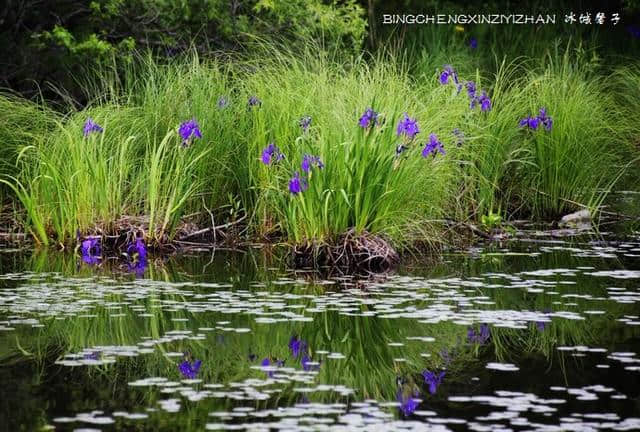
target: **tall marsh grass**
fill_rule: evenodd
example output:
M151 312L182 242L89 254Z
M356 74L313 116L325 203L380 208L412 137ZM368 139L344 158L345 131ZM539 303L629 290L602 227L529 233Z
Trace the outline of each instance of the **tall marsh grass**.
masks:
M467 54L452 58L442 53L411 63L405 58L383 53L373 58L336 59L324 53L293 54L266 47L258 59L203 60L194 56L164 64L144 59L123 73L104 72L102 80L86 84L93 101L83 111L73 111L64 116L49 114L45 106L29 105L36 125L23 124L24 134L11 137L18 163L3 178L27 211L25 225L41 243L73 241L77 231L114 230L118 220L131 215L147 219L147 238L161 243L172 239L188 214L203 224L233 219L244 211L251 235L275 235L290 243L331 242L348 229L386 235L397 245L439 241L439 220L477 218L490 212L548 219L582 206L599 207L634 154L629 136L638 136L638 126L625 121L627 107L609 92L610 81L581 66L570 51L556 53L544 62L522 59L500 63L493 75L483 74ZM472 81L491 98L491 110L472 109L465 89L439 83L440 61L457 61L460 82ZM519 119L534 114L543 106L554 120L552 130L518 128ZM203 136L184 147L177 132L180 123L193 119L197 121ZM412 141L397 135L396 126L405 113L417 120L420 131ZM379 113L381 121L369 129L358 126L359 118L368 107ZM434 133L447 153L424 156L420 153ZM285 157L268 165L262 162L261 153L272 142ZM298 171L309 188L294 195L287 186ZM304 173L300 166L306 154L319 157L323 165ZM105 129L84 138L81 130L88 116ZM26 110L20 101L0 99L1 112ZM638 69L628 68L625 77L637 81ZM311 116L309 128L300 127L301 118ZM0 133L6 136L15 128L3 127ZM261 103L248 104L252 96ZM401 143L407 149L397 155Z
M481 129L476 132L477 142L469 147L472 170L470 176L476 184L477 203L480 214L497 210L527 217L554 218L583 206L597 210L627 167L625 160L634 154L628 143L628 127L623 109L607 91L606 78L592 75L586 70L572 63L568 51L551 57L545 65L535 66L523 60L501 65L495 77L493 92L495 108ZM519 121L528 116L537 116L543 107L553 120L551 130L547 131L541 123L536 131L519 125Z

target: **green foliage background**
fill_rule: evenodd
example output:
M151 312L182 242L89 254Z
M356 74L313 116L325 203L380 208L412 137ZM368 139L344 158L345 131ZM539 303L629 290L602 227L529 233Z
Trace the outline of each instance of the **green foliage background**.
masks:
M45 82L76 97L74 76L110 60L115 56L122 60L130 59L134 50L150 50L159 57L172 57L194 46L202 53L239 48L248 42L276 38L293 47L311 38L321 40L326 48L354 51L360 48L366 35L366 24L364 9L354 0L338 1L306 0L188 0L74 0L47 2L32 0L8 0L6 7L0 11L0 57L4 58L0 71L3 86L32 94L40 90Z
M173 57L193 47L201 54L210 54L222 51L251 49L251 42L256 40L281 42L289 48L302 47L312 38L324 48L353 54L363 48L374 49L389 46L389 38L425 42L424 34L433 30L427 26L381 26L383 13L557 13L560 21L564 13L592 11L619 12L623 17L622 26L602 32L595 26L553 25L554 37L584 38L596 32L606 33L600 42L611 52L629 48L625 27L637 22L638 0L620 0L603 4L593 1L515 2L507 0L490 0L483 3L440 0L131 0L5 0L0 12L0 87L10 88L28 96L42 94L51 99L60 99L60 93L70 96L75 102L84 103L75 78L112 59L130 60L134 51L150 50L160 58ZM540 32L535 26L517 26L520 33ZM495 26L485 26L484 33L493 31Z

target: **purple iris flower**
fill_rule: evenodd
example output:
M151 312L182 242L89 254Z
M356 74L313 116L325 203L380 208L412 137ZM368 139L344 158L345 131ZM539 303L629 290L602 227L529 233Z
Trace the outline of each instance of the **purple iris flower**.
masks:
M293 357L297 358L298 357L307 350L307 344L305 340L300 339L296 336L292 336L289 342L288 346L291 351Z
M300 177L299 171L294 172L294 177L291 178L289 182L289 191L295 195L304 191L308 189L308 183L306 179Z
M479 339L481 343L486 343L488 340L490 336L490 329L488 324L485 323L480 326L480 330Z
M469 41L469 45L471 49L476 49L478 44L478 42L476 38L475 37L471 37Z
M127 253L131 256L137 253L138 259L147 259L147 249L145 244L143 240L139 237L134 242L129 245L127 249Z
M188 360L184 360L183 362L178 365L179 371L185 378L190 379L195 379L200 369L202 361L200 360L196 360L193 362L189 362Z
M546 131L551 131L553 125L553 121L551 117L547 115L546 108L542 107L539 111L539 115L535 117L531 116L524 118L519 121L519 127L526 127L532 130L537 130L542 123Z
M411 395L405 395L400 388L397 393L397 401L401 404L399 408L402 413L406 416L408 416L414 413L418 406L418 400Z
M547 115L546 110L546 108L542 107L539 111L538 120L543 124L546 131L551 131L553 123L553 121L551 117Z
M467 332L467 340L470 342L475 342L476 336L476 331L474 328L470 327L468 327Z
M453 82L456 84L459 84L458 77L456 71L449 65L445 65L439 79L441 84L444 85L448 84L449 80L449 78L453 78Z
M269 358L264 358L261 363L261 365L263 369L269 378L273 377L274 372L269 370L264 370L265 368L270 366L271 364L271 362Z
M431 372L425 369L422 373L423 377L424 377L425 383L429 385L429 390L430 394L435 394L437 390L437 387L441 384L442 380L445 375L445 371L441 371L440 373Z
M220 109L222 109L226 108L229 104L229 103L228 99L224 96L220 96L218 99L217 103L217 107Z
M550 322L548 321L536 321L535 323L538 330L540 331L544 331L550 324ZM542 312L546 315L552 312L551 311L550 309L546 309Z
M438 140L436 135L432 133L429 137L430 139L429 143L426 144L422 152L423 159L432 154L435 157L438 151L439 152L444 155L446 154L441 142Z
M273 370L266 370L266 367L267 368L273 365L273 366L280 367L284 366L284 360L277 360L277 358L273 364L269 357L262 359L261 366L269 378L271 378L275 375Z
M135 273L137 277L142 277L144 274L148 266L147 255L147 250L146 246L144 242L141 238L136 238L135 242L131 243L127 248L127 253L129 256L129 261L127 264L129 271Z
M86 353L83 355L83 359L88 360L99 360L101 353L100 351L92 351L94 352Z
M361 128L366 129L375 125L379 122L378 116L380 115L371 108L367 108L359 120L359 125Z
M145 259L139 259L134 262L129 262L127 265L128 271L134 273L138 278L142 278L148 266L148 261Z
M305 156L304 154L303 160L301 164L301 169L306 173L308 173L314 166L320 169L324 169L324 165L319 157L306 154Z
M255 96L251 96L248 100L248 104L250 107L255 106L260 106L262 103L262 101L258 98Z
M475 82L471 81L467 81L465 84L469 98L473 101L475 99L476 95L476 86Z
M191 119L182 123L179 128L178 132L183 141L182 142L182 147L188 147L193 139L198 138L203 138L197 122L195 119Z
M263 150L261 158L263 164L268 165L272 164L284 159L284 154L280 152L279 148L273 143L269 143L267 147Z
M481 110L482 112L486 112L490 110L491 108L491 102L485 90L484 92L483 90L482 94L478 100L480 104Z
M477 344L482 345L486 343L490 337L490 330L488 324L482 324L478 332L473 327L468 327L467 338L469 342Z
M539 125L539 119L536 117L527 116L526 118L521 119L519 123L519 127L525 127L536 131Z
M82 260L86 263L90 265L96 264L100 261L101 257L101 252L100 237L91 237L86 239L81 242L81 250Z
M312 120L311 116L305 116L300 119L299 124L300 126L303 130L305 132L307 131L311 124Z
M301 359L301 363L303 370L308 371L315 371L319 370L320 366L319 364L310 364L312 361L308 354L304 354Z
M397 136L406 135L411 141L420 131L417 123L417 119L411 119L406 112L403 118L399 122L397 128Z
M103 128L96 123L95 123L91 117L88 117L84 124L83 131L84 138L85 137L89 136L92 132L101 133L103 132Z

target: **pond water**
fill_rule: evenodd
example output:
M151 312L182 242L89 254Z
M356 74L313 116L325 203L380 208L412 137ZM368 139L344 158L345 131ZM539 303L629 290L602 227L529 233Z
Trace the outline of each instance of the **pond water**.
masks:
M288 270L264 251L196 253L151 261L148 267L132 274L111 261L89 265L72 255L0 253L0 426L6 430L181 430L475 430L632 430L640 427L640 232L620 237L546 239L539 237L445 253L439 261L408 265L392 273L367 279Z

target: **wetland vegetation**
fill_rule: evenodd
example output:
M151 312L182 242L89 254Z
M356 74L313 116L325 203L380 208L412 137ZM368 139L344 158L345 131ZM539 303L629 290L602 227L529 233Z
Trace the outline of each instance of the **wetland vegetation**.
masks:
M0 73L0 183L0 431L377 430L630 430L640 428L640 289L640 116L639 7L634 0L611 3L605 25L560 23L576 4L527 4L532 13L557 13L556 25L506 25L382 26L381 14L446 10L453 14L482 12L454 2L326 1L322 0L202 2L98 0L37 5L12 1L1 17L14 28L0 36ZM523 14L509 2L491 1L485 7ZM595 13L596 5L583 1L578 9Z

